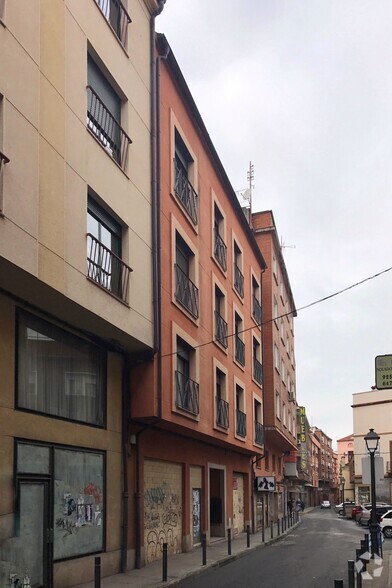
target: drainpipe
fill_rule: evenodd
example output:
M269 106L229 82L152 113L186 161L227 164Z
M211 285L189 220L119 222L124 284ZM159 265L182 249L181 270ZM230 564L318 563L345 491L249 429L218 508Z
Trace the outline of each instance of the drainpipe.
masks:
M121 551L121 572L125 573L127 569L128 537L129 488L128 481L128 454L127 450L128 442L128 421L130 405L129 373L129 365L128 356L124 354L123 359L122 386L122 454L123 476L122 507L123 517Z

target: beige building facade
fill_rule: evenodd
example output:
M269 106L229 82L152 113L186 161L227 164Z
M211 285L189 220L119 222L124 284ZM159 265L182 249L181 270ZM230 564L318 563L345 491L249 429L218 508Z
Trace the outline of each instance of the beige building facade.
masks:
M123 465L127 442L123 416L129 399L130 366L151 356L154 346L152 278L151 175L151 81L150 60L154 21L163 4L154 0L26 0L22 2L0 1L0 374L0 585L9 585L11 575L28 578L32 585L59 588L93 580L95 554L101 554L103 576L132 567L124 514L127 510L127 472Z
M381 475L376 481L376 500L390 503L392 499L392 471L391 467L392 457L392 432L391 428L392 418L392 398L391 389L378 390L374 389L353 395L353 429L355 473L355 501L359 503L369 502L371 496L370 485L362 479L363 467L362 459L369 457L364 438L372 427L380 437L378 451L375 457L382 458L382 470Z

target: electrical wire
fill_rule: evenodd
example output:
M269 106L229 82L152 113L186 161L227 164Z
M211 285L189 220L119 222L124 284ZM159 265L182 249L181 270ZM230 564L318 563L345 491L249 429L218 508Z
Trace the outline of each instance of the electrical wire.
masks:
M296 309L297 313L335 297L364 283L382 275L392 270L392 266L390 267L351 285L324 297ZM263 326L272 322L291 315L294 313L294 309L290 311L260 323L257 323L257 327L261 328ZM252 330L255 326L252 326L245 329L227 335L224 339L228 339L242 333ZM214 343L217 339L213 339L197 345L192 349L200 348ZM176 351L162 355L161 358L164 358L176 355Z

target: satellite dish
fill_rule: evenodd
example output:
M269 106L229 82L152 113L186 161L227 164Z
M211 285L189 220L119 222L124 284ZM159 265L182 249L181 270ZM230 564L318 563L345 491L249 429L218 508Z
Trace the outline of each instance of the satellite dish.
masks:
M251 197L251 189L249 188L247 189L246 189L242 195L243 199L250 201Z

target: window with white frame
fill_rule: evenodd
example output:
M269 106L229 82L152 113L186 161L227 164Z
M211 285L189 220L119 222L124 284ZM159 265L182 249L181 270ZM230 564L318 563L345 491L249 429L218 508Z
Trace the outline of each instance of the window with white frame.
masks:
M288 429L291 434L292 432L292 423L291 410L288 410L288 416L287 420L288 424Z
M286 427L287 426L287 422L286 405L283 401L282 406L282 421L284 426Z
M174 178L174 191L176 196L194 225L198 225L198 197L196 191L191 183L190 178L191 170L194 164L193 158L188 149L178 130L175 128L175 139Z
M274 345L274 360L275 370L276 368L279 373L280 365L280 360L279 349L276 343Z
M192 279L195 273L195 255L178 231L176 231L175 238L175 253L176 257L175 268L175 298L193 317L198 318L199 314L199 291Z
M284 384L286 383L285 364L283 360L281 362L281 373L282 381Z
M225 373L217 367L215 369L215 388L216 410L216 424L226 429L229 427L229 404L227 401L227 378Z
M275 320L277 319L279 315L278 304L276 297L274 295L273 310L273 317Z
M281 417L281 407L280 396L278 392L276 392L275 395L275 406L276 416L280 421Z
M282 317L280 320L280 336L283 343L284 341L284 321Z
M194 366L196 351L183 339L178 335L176 339L177 353L176 378L176 406L181 409L191 413L194 415L199 415L199 384L190 377L196 371Z
M216 202L214 202L214 257L223 271L226 272L227 268L227 246L224 240L225 232L225 220L223 215L221 211Z
M244 390L240 385L236 384L235 388L236 408L236 434L242 437L246 437L246 425L245 402L245 394Z
M276 279L277 277L277 261L274 253L273 256L273 275L274 275Z

